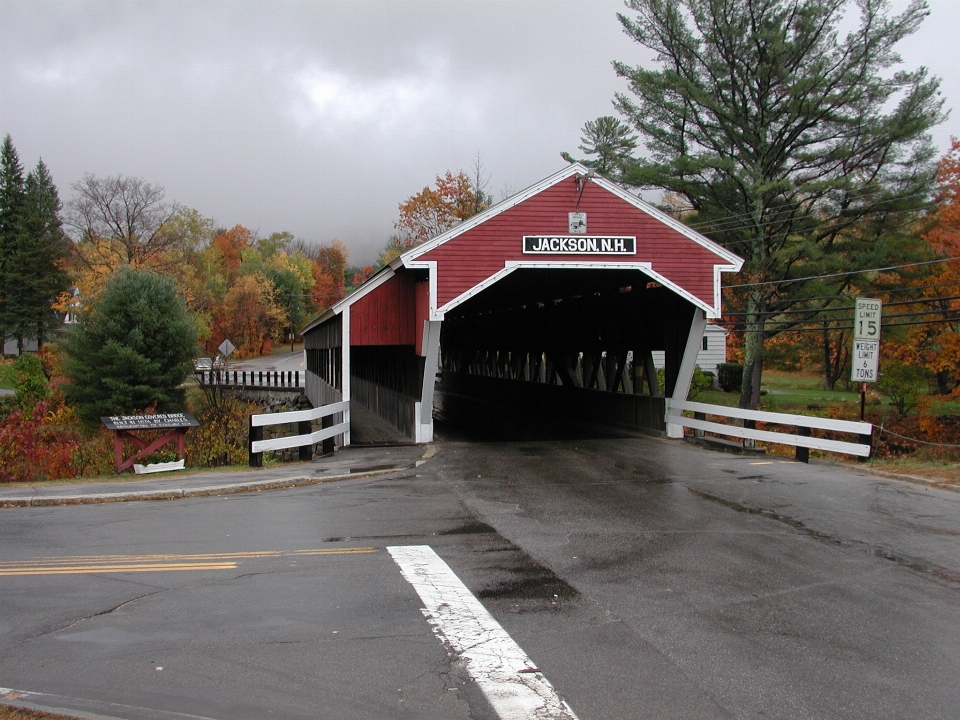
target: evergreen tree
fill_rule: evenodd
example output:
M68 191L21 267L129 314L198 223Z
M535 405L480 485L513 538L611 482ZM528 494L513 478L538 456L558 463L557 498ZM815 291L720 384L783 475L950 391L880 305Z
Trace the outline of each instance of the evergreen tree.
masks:
M661 0L627 0L637 17L618 15L627 34L656 54L659 68L613 63L617 73L628 80L633 97L618 93L614 105L640 134L648 156L627 163L621 181L636 187L658 188L687 199L699 229L746 258L740 292L745 328L742 406L757 406L765 340L783 328L776 315L818 292L800 278L866 266L881 245L871 241L905 224L928 199L934 177L933 147L927 131L944 118L938 80L925 70L892 70L900 61L894 46L917 29L928 11L924 0L912 0L901 15L891 16L888 0ZM860 10L860 25L841 38L839 28L852 4Z
M139 412L151 407L160 412L178 411L183 408L184 392L179 386L192 370L192 361L196 354L197 328L170 278L145 271L136 271L126 266L119 269L108 282L99 298L81 313L79 323L68 335L64 344L67 355L65 371L71 382L65 388L68 398L81 418L90 423L97 423L102 416Z
M632 131L629 125L611 116L603 116L584 124L579 149L588 155L596 156L596 159L587 159L578 161L593 169L602 176L615 180L619 180L625 166L631 161L631 156L637 145L637 136ZM578 162L568 153L564 152L560 154L568 163Z
M10 259L19 243L24 197L24 181L23 170L16 150L8 133L0 146L0 349L8 334L9 324L8 314L10 309L9 290L17 280L10 272Z
M41 345L50 332L61 324L51 307L60 293L69 288L69 279L64 268L67 252L67 244L59 214L61 204L57 189L46 166L41 160L26 179L18 232L12 250L7 257L7 274L12 279L7 289L7 332L18 341L18 348L22 354L24 339L33 338Z

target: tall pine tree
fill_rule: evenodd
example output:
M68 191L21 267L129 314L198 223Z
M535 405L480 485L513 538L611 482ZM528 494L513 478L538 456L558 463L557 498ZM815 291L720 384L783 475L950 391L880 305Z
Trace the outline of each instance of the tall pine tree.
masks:
M67 242L59 215L61 204L57 189L42 159L24 181L22 166L11 138L8 134L0 147L0 338L17 340L17 351L22 354L27 340L36 340L39 346L60 322L51 307L60 293L69 287L69 279L64 268L67 251Z
M8 335L10 302L9 291L15 281L10 269L10 260L18 244L24 199L24 182L23 170L16 150L8 133L0 146L0 349Z
M59 215L62 206L57 189L45 164L40 160L34 170L28 175L24 184L24 201L20 221L19 245L10 258L9 268L12 276L18 280L10 287L9 333L17 339L21 353L25 338L36 338L39 346L61 322L51 307L60 293L69 288L69 278L64 268L67 254L67 242Z
M925 0L910 0L900 15L891 14L889 0L626 0L636 16L618 15L626 34L656 54L656 65L614 62L615 71L629 82L630 94L617 94L614 105L638 133L646 152L625 165L620 181L638 188L658 188L685 200L702 232L746 258L738 293L745 329L742 407L757 407L765 342L785 327L777 317L808 298L840 292L806 279L876 263L887 237L910 222L929 200L934 176L934 148L927 132L944 118L938 80L922 68L903 70L895 46L915 32L928 12Z

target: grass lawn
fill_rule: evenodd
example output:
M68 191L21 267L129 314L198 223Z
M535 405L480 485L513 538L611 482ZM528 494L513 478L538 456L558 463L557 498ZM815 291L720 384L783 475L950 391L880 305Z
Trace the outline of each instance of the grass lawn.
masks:
M764 371L761 386L762 395L759 409L764 411L814 415L822 414L830 408L840 408L845 419L859 419L859 392L839 389L832 391L823 390L823 379L818 375L772 371ZM735 407L739 400L739 393L727 393L717 390L701 392L697 401L731 407ZM878 407L880 403L878 394L868 389L868 409ZM882 399L883 406L889 405L889 401Z
M842 390L829 391L823 390L823 379L819 375L766 370L763 375L760 409L764 411L838 417L858 421L860 410L859 392ZM960 463L948 460L925 459L926 451L921 446L916 456L896 458L870 459L864 468L913 479L925 478L934 484L960 484ZM882 397L873 386L868 385L867 395L866 420L879 425L881 415L889 422L897 418L896 412L888 398ZM739 393L726 393L716 389L699 393L696 401L735 408L739 400ZM767 444L767 452L779 456L792 457L795 449L785 445ZM937 415L960 415L960 403L952 402L939 406ZM811 457L827 461L840 461L841 456L811 450Z

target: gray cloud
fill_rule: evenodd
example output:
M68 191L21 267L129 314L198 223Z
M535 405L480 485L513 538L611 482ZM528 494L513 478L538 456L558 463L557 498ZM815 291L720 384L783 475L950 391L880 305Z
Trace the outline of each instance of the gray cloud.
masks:
M311 240L343 239L356 262L370 261L392 231L398 203L448 169L468 168L479 151L491 176L494 194L520 189L561 167L560 150L575 151L583 121L610 112L613 93L625 87L610 68L614 58L638 64L651 58L620 31L615 14L624 8L618 0L505 0L425 2L49 2L0 0L0 133L10 132L27 167L43 156L66 200L70 185L85 173L137 175L166 186L169 196L229 226L238 222L265 233L284 229ZM950 29L960 25L960 11L951 0L933 0L933 16L903 50L908 67L925 64L944 79L947 98L957 97ZM956 117L937 133L938 144L945 150L950 133L958 134Z

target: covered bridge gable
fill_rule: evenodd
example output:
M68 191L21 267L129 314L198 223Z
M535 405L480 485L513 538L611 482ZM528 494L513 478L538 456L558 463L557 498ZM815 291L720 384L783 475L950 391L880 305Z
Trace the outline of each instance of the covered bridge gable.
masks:
M430 303L431 317L439 319L444 313L518 268L634 268L673 290L713 317L720 316L720 272L740 270L742 259L602 178L583 179L588 169L574 165L400 257L407 268L429 268L431 272ZM582 235L570 234L568 213L576 211L586 214L587 232ZM554 237L558 240L529 240L525 249L524 236ZM626 243L618 246L616 238L626 238Z

